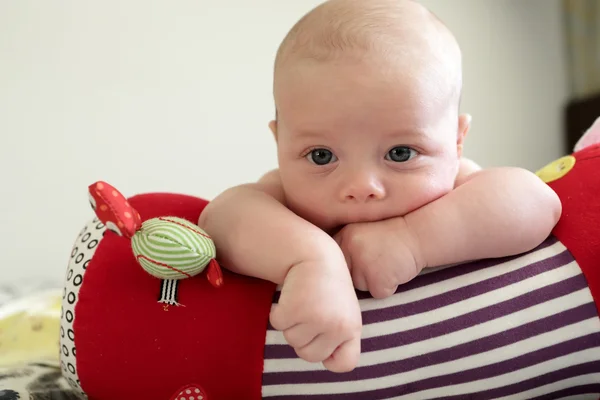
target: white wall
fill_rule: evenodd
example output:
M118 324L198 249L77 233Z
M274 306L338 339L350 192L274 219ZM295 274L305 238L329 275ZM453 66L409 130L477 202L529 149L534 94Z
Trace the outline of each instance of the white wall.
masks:
M266 125L273 112L271 97L271 64L276 47L288 28L318 0L241 0L181 0L174 2L151 0L113 0L100 2L11 0L0 2L0 172L2 196L0 203L0 282L47 277L61 281L73 240L84 223L92 214L87 201L86 185L101 179L113 183L127 195L148 191L178 191L211 198L227 187L254 179L276 164L275 147ZM465 59L464 109L475 116L467 147L467 154L486 166L509 164L534 169L561 154L560 112L567 92L558 0L429 0L423 2L448 23L462 45Z

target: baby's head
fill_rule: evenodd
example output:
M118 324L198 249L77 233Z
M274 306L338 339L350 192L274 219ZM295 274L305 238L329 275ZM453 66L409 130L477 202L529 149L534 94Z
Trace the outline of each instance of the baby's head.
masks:
M274 89L277 117L271 124L277 143L280 172L289 207L299 215L328 231L348 223L380 220L406 214L442 196L452 189L458 169L463 139L469 125L468 116L458 116L462 79L460 50L452 35L438 19L420 4L409 0L330 0L311 11L294 26L281 45L275 62Z

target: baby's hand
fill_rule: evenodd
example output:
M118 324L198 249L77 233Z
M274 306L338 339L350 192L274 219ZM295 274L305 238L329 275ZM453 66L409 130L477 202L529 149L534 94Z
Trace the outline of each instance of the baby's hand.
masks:
M322 260L301 263L292 267L288 273L284 282L279 302L274 308L270 318L272 326L276 329L282 331L286 340L295 350L299 357L309 362L322 362L327 369L334 372L347 372L353 370L357 365L360 353L360 340L362 324L360 308L352 282L341 252L336 248L339 254Z
M378 298L388 297L395 293L398 286L411 280L419 274L424 265L422 265L418 241L411 232L403 217L399 217L388 220L373 222L349 224L336 234L335 238L344 253L356 289L363 291L369 291L373 297Z

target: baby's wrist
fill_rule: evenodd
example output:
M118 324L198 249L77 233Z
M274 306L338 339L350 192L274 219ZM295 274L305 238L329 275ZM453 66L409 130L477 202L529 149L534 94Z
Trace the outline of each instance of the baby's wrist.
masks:
M419 222L415 219L404 217L399 217L394 221L397 225L400 239L407 248L409 252L413 257L416 269L420 272L423 269L427 267L427 262L424 251L424 247L419 235L417 234L417 230L415 224Z
M304 269L318 268L320 272L325 273L332 271L347 270L347 267L344 256L337 243L333 242L333 245L328 246L318 245L322 247L301 258L292 266Z

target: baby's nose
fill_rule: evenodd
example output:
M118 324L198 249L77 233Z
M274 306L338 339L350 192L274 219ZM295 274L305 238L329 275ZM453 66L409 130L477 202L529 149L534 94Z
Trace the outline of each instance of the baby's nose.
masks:
M341 193L341 200L347 202L365 202L384 199L385 195L385 190L383 184L373 176L363 176L357 177L348 182L344 187Z

